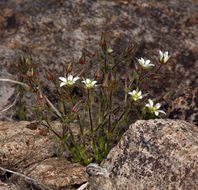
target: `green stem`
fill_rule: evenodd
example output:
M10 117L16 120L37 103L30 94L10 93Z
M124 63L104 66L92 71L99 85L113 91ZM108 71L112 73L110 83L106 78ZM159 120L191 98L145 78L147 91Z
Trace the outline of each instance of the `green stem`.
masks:
M111 88L110 93L109 99L110 103L109 101L110 105L109 106L110 113L108 121L108 133L110 133L111 129L111 116L112 102L112 95L113 93Z
M108 72L107 71L107 55L105 54L104 67L104 73Z
M91 90L87 89L88 95L88 108L90 121L90 125L91 129L90 127L91 133L92 137L93 135L93 125L91 112L92 112L91 106L90 95L90 91Z

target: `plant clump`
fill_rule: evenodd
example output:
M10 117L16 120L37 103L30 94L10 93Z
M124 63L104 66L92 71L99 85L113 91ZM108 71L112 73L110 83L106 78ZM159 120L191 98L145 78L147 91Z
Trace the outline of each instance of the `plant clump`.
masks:
M152 99L148 93L148 89L152 81L156 80L156 76L159 69L169 60L168 52L159 51L159 64L155 65L149 60L143 58L135 59L136 46L129 45L121 52L117 52L109 47L103 34L100 41L101 50L94 53L84 49L81 57L79 61L79 65L84 66L90 61L96 63L97 68L94 74L87 72L74 73L73 69L74 63L68 63L65 68L64 76L57 77L50 71L46 71L46 78L54 85L55 95L58 101L55 105L49 100L49 96L45 95L39 80L39 76L34 65L31 63L31 59L23 58L17 66L19 73L19 79L30 87L25 90L34 94L36 98L35 104L32 108L35 113L36 119L49 130L51 130L56 136L56 138L61 144L62 151L66 151L73 162L77 162L86 165L92 162L99 163L106 157L110 150L120 139L124 131L129 123L134 122L139 119L147 119L160 117L166 114L163 110L159 110L161 104ZM60 121L61 125L61 132L53 129L52 117ZM72 128L72 123L76 123L79 128L79 134L75 135ZM124 76L120 76L119 71L121 67L126 69ZM128 69L131 63L134 67L130 74ZM75 89L82 89L82 94L75 93Z

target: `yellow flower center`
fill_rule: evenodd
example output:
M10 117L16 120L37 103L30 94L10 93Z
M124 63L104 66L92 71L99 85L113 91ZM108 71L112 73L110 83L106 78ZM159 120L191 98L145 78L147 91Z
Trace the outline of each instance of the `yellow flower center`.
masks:
M138 94L137 93L132 97L138 99Z
M150 110L153 112L157 110L157 107L155 106Z

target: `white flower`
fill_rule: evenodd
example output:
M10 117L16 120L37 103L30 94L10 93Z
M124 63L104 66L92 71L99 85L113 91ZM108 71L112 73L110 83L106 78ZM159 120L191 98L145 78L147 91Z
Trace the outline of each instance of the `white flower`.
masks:
M150 60L146 60L142 58L141 59L137 59L139 64L144 68L142 69L148 69L156 65L150 63L151 61Z
M109 48L107 48L107 51L110 55L113 51L113 49Z
M134 91L127 93L132 96L130 97L135 101L136 101L143 98L142 93L143 92L136 90L132 90Z
M78 79L81 79L78 77L74 77L71 75L70 74L67 78L63 77L59 77L59 78L62 82L61 81L60 87L64 86L64 85L68 86L72 86Z
M168 55L168 51L164 52L163 53L160 49L159 52L159 58L161 63L164 64L169 60L170 56Z
M152 100L150 99L149 98L148 102L149 103L144 106L148 107L151 112L152 113L153 113L157 116L160 114L158 113L162 113L166 115L166 114L163 110L159 110L159 109L161 106L160 102L159 104L158 102L155 106Z
M88 79L81 81L86 85L84 86L88 89L94 88L96 85L97 81L94 81L87 78Z

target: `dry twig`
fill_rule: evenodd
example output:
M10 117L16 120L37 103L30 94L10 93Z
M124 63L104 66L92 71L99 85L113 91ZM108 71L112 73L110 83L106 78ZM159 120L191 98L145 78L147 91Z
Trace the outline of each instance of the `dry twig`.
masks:
M9 79L1 79L0 77L0 81L4 82L8 82L21 85L22 86L25 88L29 89L31 87L25 83L20 82L15 80ZM48 103L51 107L56 113L61 119L62 117L61 113L55 108L55 107L48 98L44 95L45 98ZM7 108L6 112L8 110Z
M0 167L0 169L6 172L9 172L16 175L26 179L27 180L32 182L33 184L38 185L44 189L49 190L53 190L49 187L48 187L40 182L30 177L26 176L25 175L18 172L17 172L7 169Z

